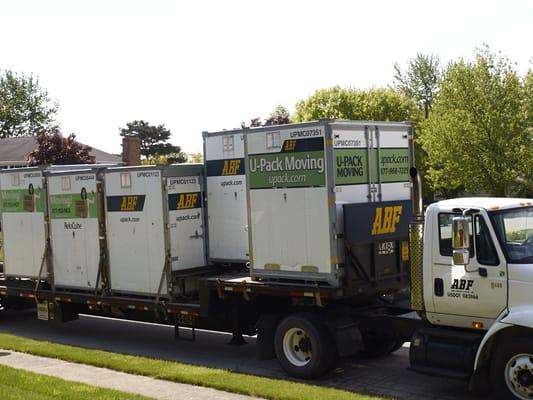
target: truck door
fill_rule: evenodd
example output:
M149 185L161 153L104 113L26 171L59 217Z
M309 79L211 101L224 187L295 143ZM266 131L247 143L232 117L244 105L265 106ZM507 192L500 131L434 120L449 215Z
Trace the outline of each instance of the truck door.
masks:
M447 323L471 328L473 322L480 319L493 320L507 307L507 269L504 257L496 243L494 232L486 215L482 213L472 215L471 232L470 262L466 267L461 265L453 265L452 256L452 218L460 214L442 211L436 215L437 221L438 236L433 249L433 296L435 313L443 314L441 321L446 319L445 315L449 316Z

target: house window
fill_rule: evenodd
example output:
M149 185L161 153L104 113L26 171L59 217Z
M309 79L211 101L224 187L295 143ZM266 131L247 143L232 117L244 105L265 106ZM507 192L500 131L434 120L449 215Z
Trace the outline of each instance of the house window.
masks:
M229 151L233 151L234 147L234 139L233 135L229 136L224 136L223 139L223 151L225 152Z
M266 134L266 145L267 149L276 149L281 147L281 142L280 133L279 131L277 132L270 132Z
M62 176L61 179L61 190L64 191L70 191L71 189L71 177L69 176Z
M121 188L130 188L131 186L131 173L129 172L121 172L120 175Z

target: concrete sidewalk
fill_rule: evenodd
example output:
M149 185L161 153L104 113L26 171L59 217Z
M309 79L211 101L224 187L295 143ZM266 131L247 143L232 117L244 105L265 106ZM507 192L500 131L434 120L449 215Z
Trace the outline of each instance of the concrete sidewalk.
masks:
M112 389L141 395L160 400L246 400L259 399L207 388L161 380L147 377L129 374L82 364L68 362L61 360L36 356L12 351L0 350L0 364L15 368L55 377L70 381L80 382L94 386Z

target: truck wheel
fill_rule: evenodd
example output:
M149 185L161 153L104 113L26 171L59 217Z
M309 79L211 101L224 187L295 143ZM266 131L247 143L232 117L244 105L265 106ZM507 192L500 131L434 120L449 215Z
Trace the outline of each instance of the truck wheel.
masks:
M491 368L491 379L495 389L499 395L498 398L511 400L512 399L531 400L533 397L533 339L521 337L508 342L504 342L499 344L495 351Z
M302 313L289 316L282 320L276 329L275 338L275 350L277 358L284 370L291 376L299 378L308 379L317 377L323 374L329 370L334 366L337 359L337 350L331 334L324 324L315 315L308 313Z

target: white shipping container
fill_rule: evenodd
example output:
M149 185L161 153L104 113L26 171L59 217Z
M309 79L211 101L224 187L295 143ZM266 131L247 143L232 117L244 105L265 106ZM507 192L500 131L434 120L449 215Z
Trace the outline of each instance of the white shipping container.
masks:
M244 130L238 130L213 133L204 132L204 151L206 174L208 244L208 257L211 261L242 263L248 262L247 202L246 197L246 180L244 162Z
M248 189L250 240L251 244L251 273L254 278L269 278L314 281L324 281L339 287L342 276L340 269L344 258L343 227L343 205L357 203L374 203L395 200L408 200L410 196L408 170L409 162L408 137L409 125L401 123L385 123L345 121L322 121L318 122L276 126L251 129L245 137L246 145L246 169Z
M84 289L95 289L100 259L99 222L99 203L97 171L93 170L71 171L49 173L47 180L50 227L50 239L52 251L52 261L55 286Z
M168 219L172 272L206 266L205 248L203 194L203 165L184 165L173 165L165 168L164 173L166 181L167 191Z
M146 295L154 295L158 293L160 282L164 272L166 260L166 243L162 171L157 167L121 167L107 169L104 173L106 204L106 226L109 257L110 285L112 291ZM166 278L161 287L161 294L167 294Z
M38 168L21 168L0 171L0 203L3 238L4 262L4 273L8 276L12 276L32 278L47 278L48 272L45 250L46 244L45 207L45 196L43 172Z

